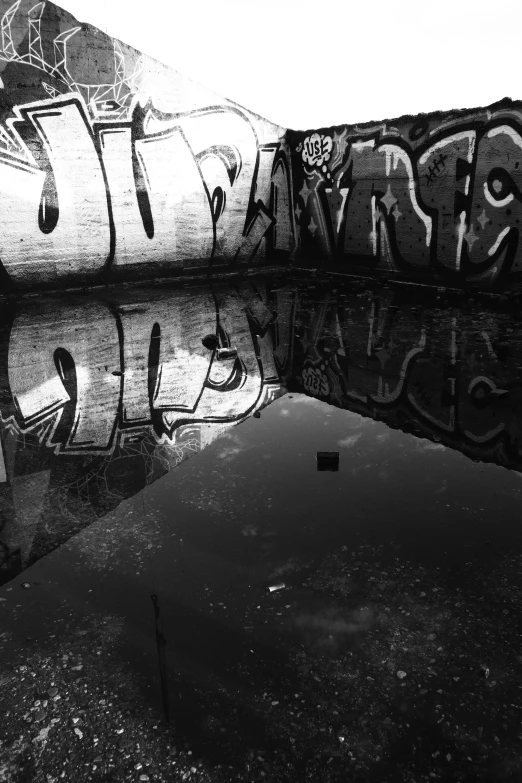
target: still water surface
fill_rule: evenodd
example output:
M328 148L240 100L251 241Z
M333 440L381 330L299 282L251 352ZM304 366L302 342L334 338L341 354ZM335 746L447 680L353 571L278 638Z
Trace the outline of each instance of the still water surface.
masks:
M265 748L276 742L251 704L301 690L298 672L324 659L341 661L358 650L388 611L409 618L413 602L433 602L417 619L442 635L461 621L446 608L471 589L477 606L500 586L499 565L521 557L520 503L522 491L520 445L522 354L520 317L506 303L442 299L438 293L411 296L400 291L275 280L209 289L155 291L128 291L124 300L46 302L16 311L5 328L3 438L5 470L2 499L4 629L13 647L77 632L97 617L109 626L120 656L141 679L143 705L160 708L161 695L151 593L158 597L169 708L184 736L217 763L240 753L262 735ZM237 349L237 357L220 360L200 342L209 333L216 334L222 345ZM316 451L339 451L339 471L318 471ZM510 603L501 621L520 632ZM422 671L428 660L421 651L409 667ZM485 621L479 635L499 634ZM267 586L284 582L285 589L268 594ZM227 742L215 741L226 726Z

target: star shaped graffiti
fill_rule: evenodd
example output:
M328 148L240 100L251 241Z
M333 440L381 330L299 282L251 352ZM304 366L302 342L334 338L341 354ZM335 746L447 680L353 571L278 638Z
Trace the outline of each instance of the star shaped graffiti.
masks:
M390 214L392 207L397 203L397 199L393 195L390 184L388 187L386 194L382 197L380 201L385 207L388 215Z
M475 232L473 226L472 226L468 233L463 236L466 241L470 250L471 251L472 251L474 243L480 238L478 236Z
M392 209L392 213L396 221L398 221L398 220L403 213L400 212L398 206L398 204L395 204L394 208Z
M311 191L308 187L306 181L303 185L302 189L300 190L298 195L302 198L304 205L305 209L306 208L309 195L310 195Z
M484 208L481 214L477 219L477 221L481 226L482 230L484 230L485 226L488 222L490 222L488 217L487 217L485 209Z

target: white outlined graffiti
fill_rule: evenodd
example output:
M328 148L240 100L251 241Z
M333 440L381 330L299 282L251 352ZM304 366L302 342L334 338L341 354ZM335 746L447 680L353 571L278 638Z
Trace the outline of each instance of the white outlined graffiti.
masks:
M28 51L21 55L15 46L12 28L22 0L17 0L3 15L0 23L1 35L1 48L0 57L12 63L27 64L39 69L52 78L55 86L42 81L43 87L51 98L57 98L60 94L79 93L89 108L91 119L108 118L121 121L130 119L134 100L140 89L140 80L143 70L143 57L139 55L131 73L127 73L126 59L119 42L113 38L114 78L112 83L94 84L81 83L71 75L68 63L68 42L83 29L80 25L64 30L53 39L53 63L49 62L44 54L42 43L42 20L46 6L46 2L39 2L29 10L27 17Z
M269 308L254 288L246 287L242 291L199 289L185 292L145 293L109 304L95 300L71 304L57 301L45 307L23 305L12 323L9 341L8 376L15 413L9 421L19 432L38 432L40 439L57 453L110 454L118 442L152 431L158 443L171 443L178 428L202 422L221 424L238 422L271 400L281 387L280 368L285 367L286 344L281 344L275 324L276 319L291 321L294 306L292 296L278 300L278 313ZM218 359L216 350L205 347L201 339L211 333L222 347L232 346L238 354L225 360Z
M522 114L518 103L512 107L479 109L453 116L427 115L415 119L407 117L364 129L344 125L318 134L289 133L294 140L295 211L300 233L300 253L317 264L317 255L346 272L357 266L400 273L413 277L438 277L451 284L470 282L488 286L522 271L522 246L519 226L522 217ZM328 146L332 151L322 165L321 151Z
M8 124L12 137L18 140L19 155L0 151L0 257L11 278L20 285L44 283L54 279L97 278L106 267L147 264L157 273L181 266L206 266L213 261L251 261L263 241L288 256L294 245L291 212L290 172L279 143L272 145L273 162L266 154L259 156L257 138L249 119L236 108L216 107L173 117L160 116L151 106L144 112L137 107L132 122L90 124L87 108L79 94L17 107ZM267 184L264 194L252 186L259 181ZM260 172L260 161L273 166L269 171Z
M15 85L16 74L30 72L31 101L21 102L18 86L12 108L3 114L0 130L0 260L10 282L20 288L44 285L62 288L70 283L134 277L147 278L187 269L202 270L214 265L256 263L275 256L286 261L295 248L291 168L281 129L225 101L186 110L175 112L176 100L166 101L161 89L155 104L154 79L158 64L88 26L74 24L69 15L41 1L24 13L25 4L18 0L5 11L1 21L0 60L8 77L6 95ZM77 56L78 46L92 42L102 60L92 71L93 83L85 81L85 62ZM181 88L182 77L175 75L175 91Z

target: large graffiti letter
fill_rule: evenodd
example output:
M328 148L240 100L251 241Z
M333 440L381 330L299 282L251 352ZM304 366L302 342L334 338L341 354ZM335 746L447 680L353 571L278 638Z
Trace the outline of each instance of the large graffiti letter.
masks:
M251 331L244 309L244 300L238 295L232 292L217 293L218 307L218 332L222 343L228 344L237 351L237 356L222 360L213 360L206 382L194 413L188 416L173 412L165 412L164 421L172 427L180 418L219 422L233 421L248 414L254 407L262 395L262 378Z
M215 258L231 260L239 252L243 243L252 244L251 231L255 233L254 253L272 222L262 209L261 220L250 221L252 230L244 228L256 170L257 154L257 139L252 126L245 116L233 109L219 108L174 118L159 119L152 112L145 125L146 134L177 126L181 129L198 163L209 194L216 234Z
M23 428L31 428L59 411L53 431L48 441L49 445L63 443L63 448L68 451L104 452L111 447L116 425L120 397L121 375L119 339L114 317L105 306L95 303L79 305L54 305L52 312L28 306L16 317L11 333L8 362L9 380L13 397Z
M431 240L431 218L424 214L417 200L414 177L411 161L405 150L395 144L385 143L376 146L375 139L352 143L348 159L349 189L345 234L344 251L347 255L373 256L387 266L392 266L400 259L414 265L427 265L429 261L429 248Z
M478 145L469 228L464 238L468 259L475 268L477 272L486 267L488 274L494 279L504 263L513 263L512 270L517 271L522 270L522 255L518 252L520 224L522 217L522 135L509 124L501 124L485 131Z
M216 309L213 297L209 292L193 292L189 294L181 292L152 297L152 301L135 300L132 304L120 305L119 312L123 327L125 372L123 402L123 424L132 425L150 422L154 412L178 411L178 418L184 418L196 409L206 381L213 353L202 344L202 340L207 334L216 332Z
M454 134L435 143L418 159L419 190L426 206L434 211L434 225L432 249L432 257L436 257L438 262L453 270L460 270L462 244L465 233L467 206L476 132L470 130Z
M27 105L16 111L24 122L14 121L13 129L27 145L28 162L3 153L0 157L0 212L1 218L0 259L14 280L33 285L60 277L66 279L79 274L83 277L94 276L102 269L110 253L110 229L106 188L102 168L85 115L81 100L75 97L58 103L50 101ZM38 157L42 160L43 168L38 166ZM53 220L47 220L50 212Z
M151 224L146 232L138 205L135 176L132 163L133 153L130 127L104 128L100 133L103 157L112 198L112 206L116 232L115 265L146 262L159 269L188 262L205 265L213 253L214 231L209 201L200 170L182 133L178 129L135 140L135 150L150 208Z

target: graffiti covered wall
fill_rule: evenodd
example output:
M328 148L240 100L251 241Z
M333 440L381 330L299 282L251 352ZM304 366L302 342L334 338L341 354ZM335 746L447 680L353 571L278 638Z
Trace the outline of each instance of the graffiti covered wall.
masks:
M522 280L522 250L519 239L522 206L522 103L506 100L484 109L438 113L356 126L343 126L304 132L287 131L209 90L43 0L0 0L0 295L15 290L49 288L225 270L290 262L314 267L322 264L344 272L372 272L441 284L487 287Z
M164 276L188 269L200 271L215 267L235 267L289 258L295 244L291 194L291 172L282 129L206 89L91 26L80 23L53 3L18 0L13 3L1 1L0 6L0 255L3 292L13 287L24 288Z
M470 111L438 113L357 126L342 126L287 135L293 154L295 213L300 236L299 257L317 267L318 258L331 264L339 271L370 269L414 279L438 279L451 286L472 283L483 286L519 279L522 268L522 243L520 239L522 212L522 103L505 100L488 108Z

